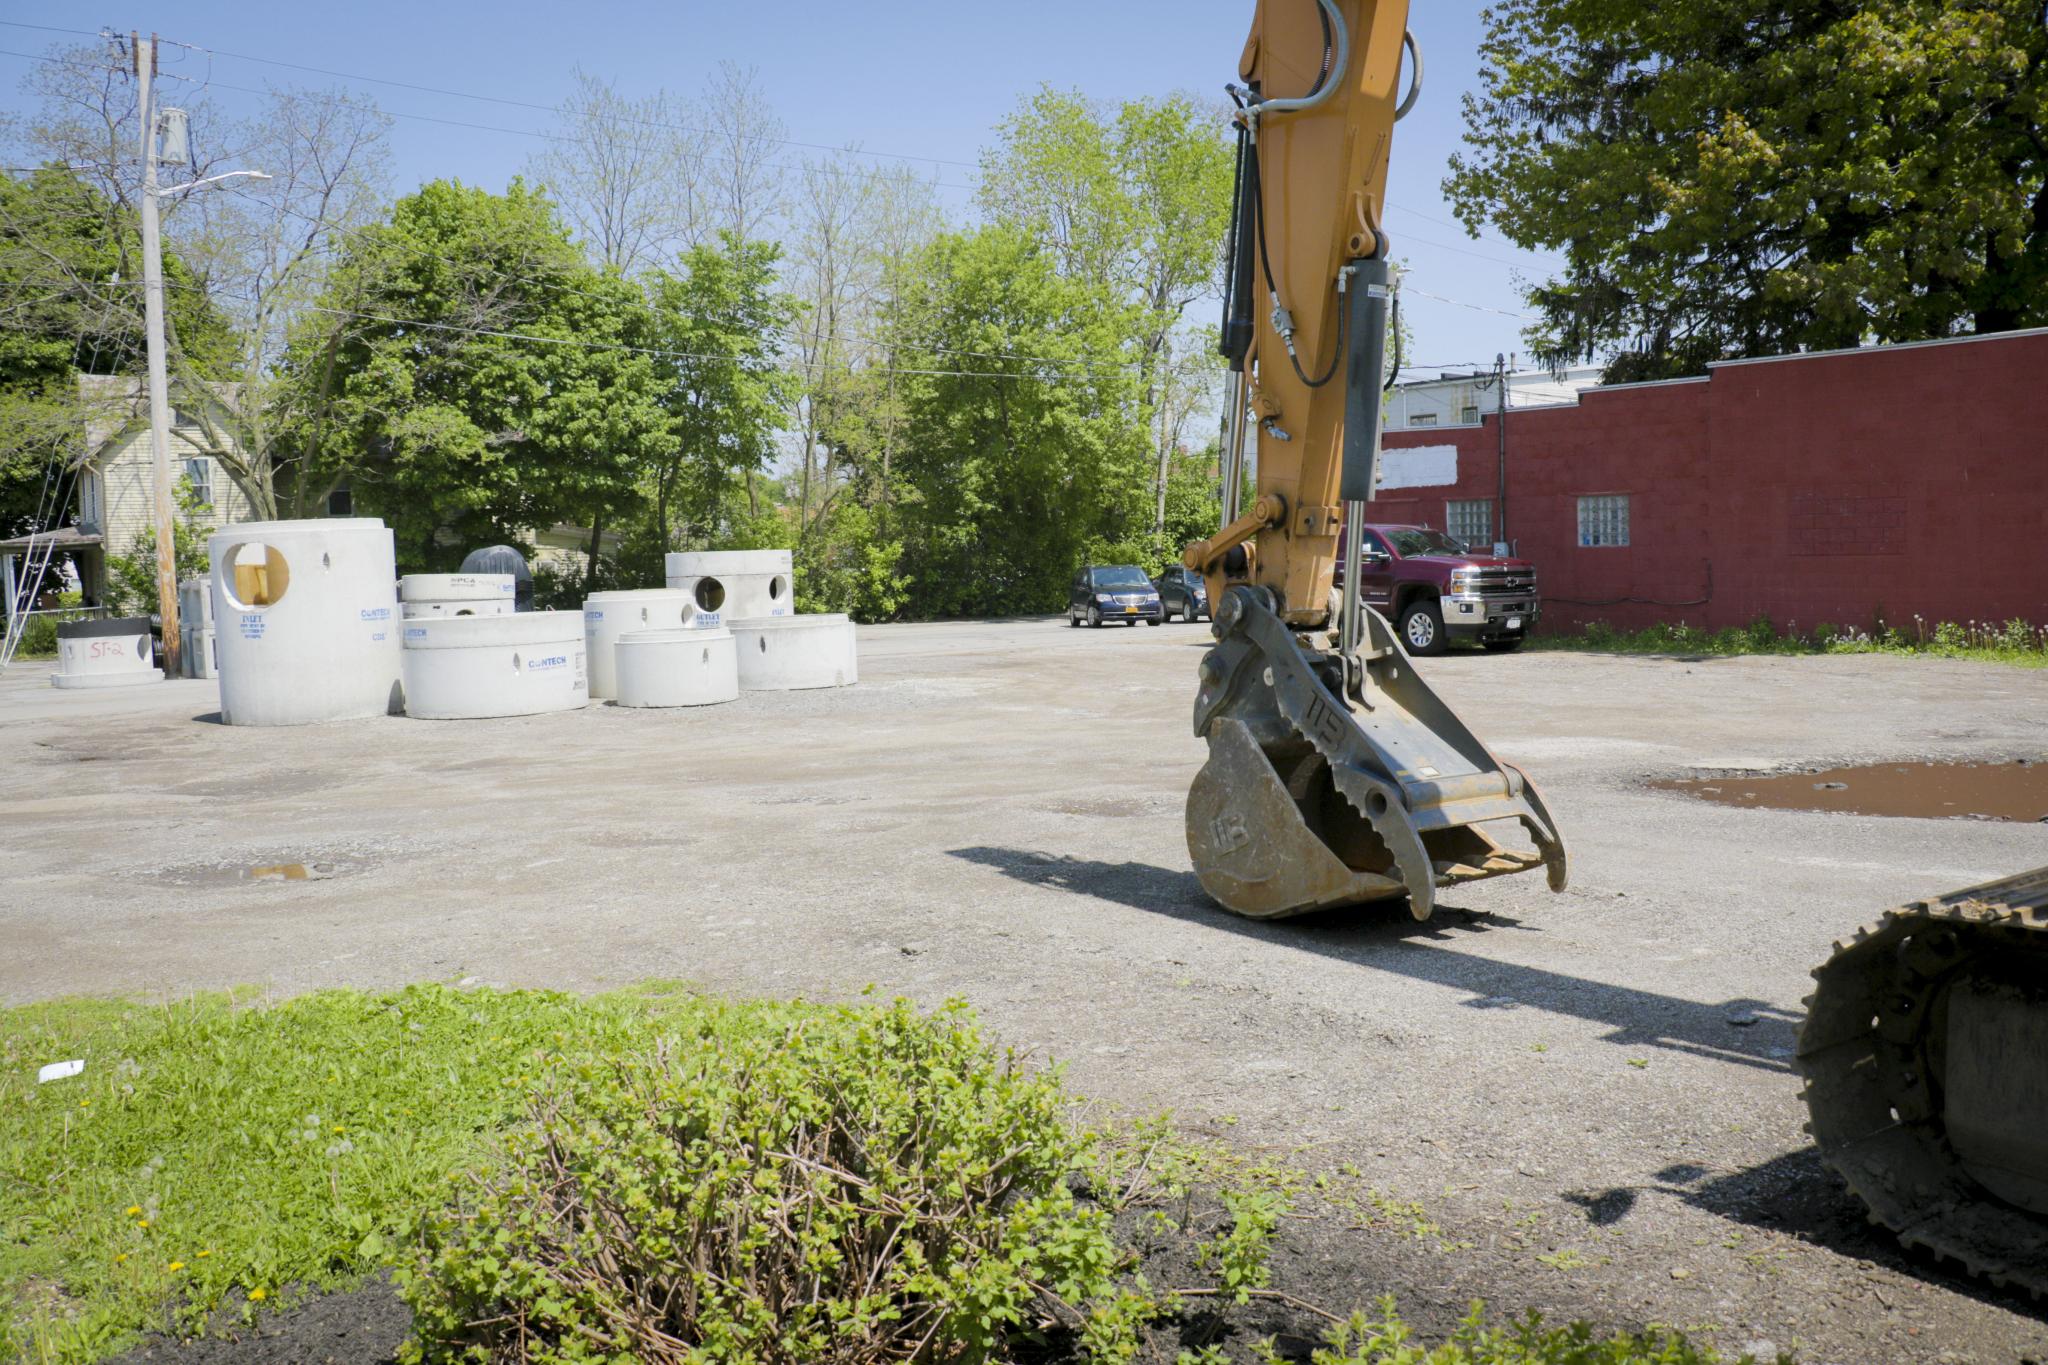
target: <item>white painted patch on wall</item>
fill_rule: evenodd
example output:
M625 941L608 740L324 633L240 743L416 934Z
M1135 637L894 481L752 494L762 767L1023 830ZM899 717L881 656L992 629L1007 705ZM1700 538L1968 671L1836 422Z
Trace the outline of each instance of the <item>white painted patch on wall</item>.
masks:
M1454 485L1458 479L1458 447L1454 445L1434 445L1399 449L1383 449L1381 453L1379 489L1383 491L1394 489Z

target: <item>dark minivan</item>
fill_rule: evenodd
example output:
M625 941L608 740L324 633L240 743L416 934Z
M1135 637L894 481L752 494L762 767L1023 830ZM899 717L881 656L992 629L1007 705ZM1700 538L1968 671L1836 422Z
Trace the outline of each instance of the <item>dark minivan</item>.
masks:
M1207 616L1213 619L1207 599L1205 581L1200 574L1181 565L1172 565L1154 580L1161 598L1164 616L1170 620L1177 612L1184 621L1193 622Z
M1099 627L1109 620L1123 620L1135 625L1140 619L1155 627L1163 623L1164 613L1158 590L1142 570L1134 566L1088 566L1078 571L1072 580L1067 614L1070 626L1077 627L1085 620L1089 625Z

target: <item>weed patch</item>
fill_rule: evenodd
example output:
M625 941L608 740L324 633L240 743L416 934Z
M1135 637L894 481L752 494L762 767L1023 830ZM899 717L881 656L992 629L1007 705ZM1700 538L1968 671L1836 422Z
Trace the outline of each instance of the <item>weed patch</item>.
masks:
M376 995L334 990L267 1005L250 995L206 995L169 1005L70 1000L0 1011L0 1358L81 1364L107 1357L142 1333L230 1325L391 1269L412 1309L415 1362L732 1361L1129 1362L1180 1357L1190 1363L1272 1358L1271 1324L1284 1318L1297 1343L1321 1334L1320 1365L1703 1365L1715 1357L1675 1336L1607 1336L1580 1325L1488 1327L1479 1310L1447 1340L1423 1347L1391 1307L1350 1317L1294 1296L1274 1256L1293 1219L1327 1219L1452 1249L1421 1209L1373 1191L1354 1168L1312 1177L1286 1163L1187 1138L1162 1119L1097 1132L1081 1128L1054 1072L1030 1069L982 1041L966 1009L723 1002L656 985L595 997L421 986ZM83 1059L80 1074L38 1084L39 1066Z
M1633 654L1744 655L1878 654L1964 659L2029 667L2048 667L2048 630L2017 618L2004 622L1927 622L1917 616L1904 627L1879 624L1866 630L1823 623L1808 631L1792 625L1781 629L1764 616L1746 626L1711 630L1678 621L1627 632L1602 623L1591 623L1578 632L1538 634L1528 642L1533 649Z

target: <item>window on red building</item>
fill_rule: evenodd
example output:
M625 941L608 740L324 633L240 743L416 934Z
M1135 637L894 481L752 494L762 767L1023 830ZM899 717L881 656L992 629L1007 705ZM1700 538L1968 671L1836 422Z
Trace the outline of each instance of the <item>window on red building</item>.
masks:
M1623 547L1630 545L1629 496L1625 494L1584 495L1578 498L1578 544L1580 548Z

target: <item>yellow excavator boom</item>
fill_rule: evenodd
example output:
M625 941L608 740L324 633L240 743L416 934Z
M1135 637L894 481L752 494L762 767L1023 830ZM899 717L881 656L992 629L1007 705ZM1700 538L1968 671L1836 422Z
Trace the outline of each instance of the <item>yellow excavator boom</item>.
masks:
M1420 56L1406 30L1406 0L1260 0L1234 85L1238 149L1222 347L1231 365L1224 467L1224 526L1182 556L1207 581L1218 643L1203 660L1194 724L1211 753L1189 796L1186 833L1203 886L1229 909L1263 918L1406 894L1417 918L1429 916L1438 886L1543 867L1561 890L1567 865L1563 842L1535 790L1518 770L1499 763L1416 673L1386 621L1357 602L1358 566L1347 566L1344 602L1327 648L1306 633L1332 625L1330 599L1341 525L1359 523L1377 482L1381 406L1392 287L1383 212L1394 125L1419 94ZM1256 427L1256 498L1249 510L1237 506L1248 425ZM1528 847L1506 847L1481 826L1524 831ZM1414 55L1415 81L1405 96L1399 91L1403 48Z

